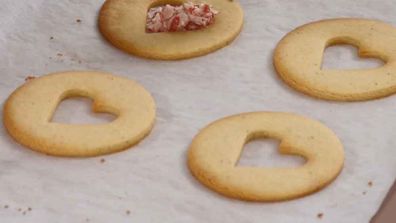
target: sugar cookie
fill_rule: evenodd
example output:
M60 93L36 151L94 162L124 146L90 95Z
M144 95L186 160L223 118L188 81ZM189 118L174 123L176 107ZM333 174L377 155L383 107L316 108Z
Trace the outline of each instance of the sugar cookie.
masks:
M203 29L183 32L172 32L150 33L146 32L146 19L149 8L166 4L179 5L187 1L177 0L159 0L155 1L151 0L107 0L101 10L99 17L99 27L101 32L107 40L117 47L129 53L144 57L153 59L170 60L184 59L204 55L223 47L230 43L239 33L243 24L243 12L240 6L236 1L222 0L205 0L205 2L220 12L216 16L214 24Z
M376 20L358 19L332 19L311 23L300 27L291 32L282 39L275 50L274 59L274 65L281 78L292 87L302 92L312 96L328 100L351 101L355 101L368 100L387 96L396 92L396 28L388 24ZM383 60L386 64L381 67L373 69L333 70L327 70L321 69L323 53L325 48L336 44L349 44L354 45L359 48L359 55L362 57L375 57Z
M210 188L224 195L234 198L253 201L277 201L297 198L314 192L324 187L337 177L343 166L344 156L343 147L336 135L321 123L297 115L285 113L258 112L242 114L225 118L211 124L202 130L194 139L190 147L188 158L188 164L191 171L196 178ZM303 166L295 168L264 168L236 166L243 147L248 141L263 137L275 138L281 141L279 148L281 154L300 155L308 160Z
M125 149L141 140L149 133L153 126L155 118L155 106L153 98L143 87L131 80L109 74L96 72L67 72L48 75L31 80L14 91L5 104L3 118L6 129L16 141L36 151L58 156L73 156L80 157L101 155L115 152ZM116 119L110 123L93 125L94 124L64 124L51 122L53 114L59 103L64 99L72 96L81 96L93 98L93 112L105 112L117 115Z

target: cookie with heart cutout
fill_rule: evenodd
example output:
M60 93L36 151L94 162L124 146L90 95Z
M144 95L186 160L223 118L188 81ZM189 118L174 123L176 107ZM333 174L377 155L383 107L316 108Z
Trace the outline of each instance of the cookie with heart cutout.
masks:
M191 19L192 13L187 13L180 12L183 16L172 16L176 13L171 11L157 16L159 20L169 20L169 27L174 27L176 21L176 28L170 28L161 32L153 32L148 29L149 22L147 20L155 16L155 11L149 10L160 6L183 6L181 10L188 10L191 5L187 2L182 0L107 0L104 4L100 12L99 19L99 28L104 37L111 43L118 48L135 55L147 58L165 60L174 60L185 59L204 55L219 49L227 45L235 39L242 29L243 23L243 11L237 1L223 0L206 0L201 4L194 1L195 8L190 9L197 18ZM188 28L193 26L186 24L195 21L204 21L208 21L200 24L204 25L198 29ZM186 22L185 26L188 31L180 29L184 17ZM205 9L211 15L205 17ZM183 7L184 4L189 4L190 6ZM167 22L162 21L158 24L163 24ZM149 12L154 15L148 16ZM204 16L199 17L200 13Z
M155 104L151 95L141 85L131 80L105 73L95 72L63 72L44 76L30 80L13 92L5 103L3 115L4 125L11 136L18 142L36 151L55 156L81 157L96 156L121 151L137 143L148 135L154 125L155 117ZM67 124L51 122L52 116L60 102L66 98L75 96L90 97L93 101L93 111L110 113L118 116L114 121L104 124Z
M396 28L389 24L377 20L361 19L330 19L311 23L302 26L294 30L288 34L279 42L274 54L274 65L279 76L289 85L295 89L311 96L327 100L346 101L358 101L375 99L391 95L396 92ZM350 44L359 48L359 56L379 58L386 63L382 67L370 69L352 69L348 70L334 69L322 69L323 52L326 47L337 44Z
M236 115L218 120L201 130L191 143L188 155L188 165L193 175L206 186L219 193L232 198L251 201L279 201L293 199L312 193L321 189L332 182L341 172L344 161L344 152L343 147L337 136L329 129L319 122L293 114L276 112L255 112ZM269 168L236 166L244 145L248 142L258 138L273 138L281 141L279 148L280 153L285 154L303 156L307 162L302 166L294 168Z

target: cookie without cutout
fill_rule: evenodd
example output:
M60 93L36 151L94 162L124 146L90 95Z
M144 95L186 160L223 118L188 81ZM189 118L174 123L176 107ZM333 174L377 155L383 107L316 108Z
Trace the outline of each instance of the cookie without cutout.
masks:
M202 130L194 139L190 147L188 158L188 164L191 171L197 179L210 188L226 196L243 200L258 201L277 201L297 198L317 191L329 184L336 178L342 169L344 160L344 154L342 145L336 135L324 125L316 121L292 114L284 113L258 112L242 114L225 118L211 124ZM303 166L294 168L265 168L236 166L244 145L248 142L258 138L273 138L281 141L279 148L280 153L284 154L297 155L304 157L307 161Z
M127 148L143 139L149 133L153 126L155 118L155 104L153 98L142 86L131 80L109 74L96 72L67 72L47 75L27 82L12 93L5 104L3 117L5 126L10 135L18 142L36 151L57 156L72 156L81 157L101 155L116 152ZM60 102L66 98L76 96L88 97L93 99L93 111L112 113L118 117L110 123L96 125L90 124L64 124L51 122L52 116Z
M240 6L236 1L222 0L202 0L206 3L213 6L220 13L216 16L214 24L202 29L193 31L179 32L146 33L146 19L149 8L167 4L179 5L187 1L176 0L107 0L101 10L99 17L99 27L101 32L107 40L117 47L129 53L143 57L152 59L171 60L186 59L207 54L223 47L233 41L239 33L243 24L243 12Z
M280 42L275 50L274 59L274 65L278 73L283 80L292 87L304 93L315 97L329 100L348 101L357 101L374 99L390 95L396 93L396 28L390 25L377 20L359 19L332 19L315 22L305 25L298 28L286 35ZM336 70L337 69L325 70L321 69L323 54L326 47L336 44L350 44L359 48L359 56L364 57L375 57L383 60L386 64L382 67L370 69Z

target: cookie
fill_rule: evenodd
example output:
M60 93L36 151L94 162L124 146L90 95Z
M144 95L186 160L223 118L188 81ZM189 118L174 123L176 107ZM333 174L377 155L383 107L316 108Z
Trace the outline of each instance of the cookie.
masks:
M281 40L276 49L274 55L274 65L278 74L289 85L297 90L314 97L330 100L345 101L358 101L374 99L388 96L396 92L396 28L390 25L377 20L359 19L332 19L315 22L305 25L298 28L288 34ZM381 59L386 63L384 66L372 69L353 69L349 70L333 69L322 69L323 53L326 47L337 44L350 44L359 48L359 57L373 57Z
M177 60L200 56L204 55L219 49L227 45L234 40L241 30L243 23L243 12L240 6L236 1L222 0L205 0L205 2L220 12L216 15L214 24L203 29L183 32L170 32L152 33L146 32L146 21L148 10L153 7L167 4L176 5L184 4L184 1L178 0L165 1L141 0L107 0L104 4L100 12L99 19L99 28L104 37L115 46L131 54L147 58L165 60Z
M82 157L102 155L123 150L137 143L148 135L153 126L155 119L155 103L149 92L137 83L131 80L109 74L96 72L67 72L47 75L30 80L13 92L5 103L3 115L4 125L11 136L18 142L36 151L51 155L59 156ZM93 111L110 113L118 116L114 121L104 124L67 124L50 122L59 103L64 99L75 96L81 96L93 99Z
M256 112L237 115L222 119L211 124L202 130L194 139L190 147L188 157L188 165L193 175L206 186L219 193L232 198L251 201L277 201L293 199L318 191L333 181L338 175L342 169L344 160L344 151L341 143L335 134L321 123L294 114L265 112ZM243 166L236 166L244 145L248 142L258 138L272 138L280 140L279 153L300 156L306 158L306 163L302 166L294 168L263 168Z

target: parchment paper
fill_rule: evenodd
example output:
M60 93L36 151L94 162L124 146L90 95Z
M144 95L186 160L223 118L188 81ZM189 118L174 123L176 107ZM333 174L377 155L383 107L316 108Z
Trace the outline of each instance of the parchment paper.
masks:
M166 222L239 222L308 223L312 222L335 223L359 223L368 222L378 209L396 174L396 139L393 131L396 127L395 96L373 101L357 103L342 103L317 100L301 94L287 87L275 74L272 64L272 52L280 38L295 27L319 19L338 17L361 17L381 19L396 25L396 2L392 0L334 0L330 1L306 0L293 1L279 0L245 0L241 2L246 15L244 28L240 36L230 46L204 57L175 62L150 61L125 54L104 41L97 29L97 14L104 0L1 0L0 15L1 30L0 35L0 100L2 104L11 92L22 83L27 75L39 75L66 70L97 70L109 72L136 80L146 87L154 95L158 108L157 121L152 133L139 145L123 152L107 156L84 159L56 158L33 152L15 143L6 133L3 126L0 130L0 222ZM323 122L337 134L345 147L346 157L345 168L337 180L322 191L301 199L277 203L252 203L229 199L213 192L203 186L190 175L186 165L186 153L190 142L200 129L215 120L233 114L252 111L273 111L294 112ZM281 166L298 165L299 160L274 155L276 143L266 144L259 142L248 145L240 165ZM89 101L74 100L63 104L54 118L58 121L80 122L99 121L89 115ZM353 48L332 48L326 54L326 66L360 67ZM377 66L378 62L370 61L363 66Z

